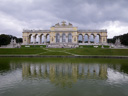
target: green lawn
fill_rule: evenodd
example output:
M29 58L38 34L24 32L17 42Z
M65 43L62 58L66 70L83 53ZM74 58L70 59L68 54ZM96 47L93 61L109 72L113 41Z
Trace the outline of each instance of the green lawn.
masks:
M27 54L37 54L48 51L40 48L5 48L7 49L3 48L1 49L0 50L0 54L2 55L6 55L11 54L9 55L16 54L22 54L20 55Z
M115 55L128 56L128 49L109 49L95 48L78 48L74 49L68 50L67 51L75 54L84 55Z
M128 49L109 49L103 48L103 49L99 47L100 48L95 48L91 46L83 46L79 48L45 48L45 46L40 47L40 45L36 46L34 46L26 47L22 46L21 48L1 48L0 51L0 55L109 55L124 56L128 56Z

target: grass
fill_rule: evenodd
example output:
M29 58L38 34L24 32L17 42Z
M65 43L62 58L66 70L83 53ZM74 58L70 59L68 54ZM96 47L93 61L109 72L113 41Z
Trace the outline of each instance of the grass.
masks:
M33 46L35 45L30 45L30 47L27 47L23 46L20 48L1 48L0 51L0 55L109 55L124 56L128 56L128 49L107 49L108 46L104 47L106 48L101 48L101 46L97 47L99 48L95 48L92 46L82 46L81 48L81 46L78 48L44 48L47 47L43 45L39 45ZM43 47L40 47L41 46Z
M48 51L40 48L7 48L9 49L5 48L7 49L3 48L1 49L0 50L0 54L2 55L6 55L11 54L9 55L16 54L22 54L20 55L27 54L37 54L43 52L44 52Z
M67 51L75 54L84 55L120 55L123 56L121 55L128 56L128 49L109 49L95 48L92 49L88 48L78 48L70 50Z

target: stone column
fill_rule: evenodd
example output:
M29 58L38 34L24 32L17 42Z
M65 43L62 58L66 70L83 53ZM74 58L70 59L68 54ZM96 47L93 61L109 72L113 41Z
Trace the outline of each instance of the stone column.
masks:
M99 43L102 44L103 43L102 40L102 36L100 36L100 38Z
M42 36L40 36L40 44L42 44Z
M33 36L33 44L37 43L36 42L36 38L37 37Z
M88 36L88 43L90 43L90 36Z
M41 44L41 38L40 37L42 36L38 36L39 40L38 39L38 44Z
M94 44L96 44L96 36L94 36Z
M29 40L28 36L24 36L23 39L23 44L28 45L29 44Z
M46 36L44 36L44 44L46 44L46 40L47 42L46 37Z
M54 43L56 43L56 36L54 36Z
M107 35L105 38L105 43L107 43Z
M71 39L70 43L73 43L73 39L72 41L73 37L71 34L71 38L70 41Z
M68 36L66 36L66 43L68 43Z
M84 43L84 36L82 36L82 43Z
M59 40L61 44L62 40L62 36L60 36L60 40Z
M77 36L77 43L79 43L79 36Z
M32 43L31 42L31 37L28 37L28 44Z

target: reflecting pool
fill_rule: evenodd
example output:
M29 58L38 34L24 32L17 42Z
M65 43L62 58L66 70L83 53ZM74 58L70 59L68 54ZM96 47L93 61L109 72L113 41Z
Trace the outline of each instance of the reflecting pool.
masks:
M128 96L128 60L126 59L96 59L70 58L0 58L0 96Z

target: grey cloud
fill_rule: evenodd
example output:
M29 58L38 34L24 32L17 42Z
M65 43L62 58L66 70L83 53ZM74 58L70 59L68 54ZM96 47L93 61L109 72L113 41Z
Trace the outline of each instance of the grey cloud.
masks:
M12 0L0 0L0 15L3 15L1 19L7 19L7 22L3 24L1 21L0 24L7 27L2 28L3 30L4 31L0 31L0 33L4 32L5 33L9 33L7 29L11 27L12 26L7 24L10 22L12 22L12 23L17 25L19 27L12 27L12 31L15 31L12 33L17 33L15 32L24 28L39 28L46 29L53 25L53 24L58 22L62 20L65 20L69 22L73 23L78 26L78 27L83 29L90 28L94 29L103 28L107 28L103 26L109 26L110 22L114 22L117 21L125 23L127 26L128 22L128 14L127 12L128 8L127 3L128 5L128 0ZM9 16L13 18L13 20L12 20L6 17L9 17ZM22 32L21 31L20 35L16 34L19 36L20 36ZM118 26L122 26L124 25L120 25ZM114 36L112 35L113 36L108 36L110 37Z

